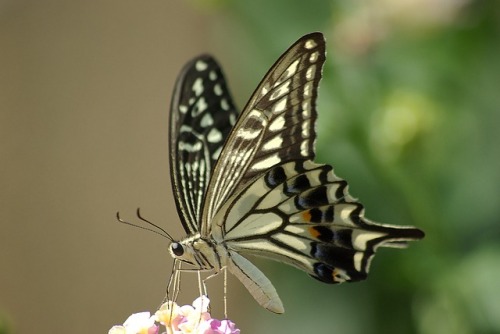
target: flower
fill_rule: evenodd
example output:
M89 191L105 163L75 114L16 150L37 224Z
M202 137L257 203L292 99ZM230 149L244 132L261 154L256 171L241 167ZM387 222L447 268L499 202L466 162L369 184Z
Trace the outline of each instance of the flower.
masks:
M178 304L172 301L166 301L151 317L149 312L142 312L131 315L122 326L114 326L109 330L108 334L159 334L162 325L166 329L162 334L237 334L241 332L231 320L220 320L212 318L208 310L210 300L205 296L200 296L190 305L179 306Z
M156 311L155 316L155 320L163 325L167 327L171 326L176 328L183 318L183 316L180 312L181 308L174 301L168 301L161 305L158 311Z
M158 332L159 326L155 325L155 319L150 314L150 312L141 312L133 314L126 320L122 326L113 326L108 332L108 334L157 334Z
M236 326L232 321L228 320L222 320L222 321L215 319L211 319L210 324L210 329L204 332L204 334L239 334L240 330L236 328Z

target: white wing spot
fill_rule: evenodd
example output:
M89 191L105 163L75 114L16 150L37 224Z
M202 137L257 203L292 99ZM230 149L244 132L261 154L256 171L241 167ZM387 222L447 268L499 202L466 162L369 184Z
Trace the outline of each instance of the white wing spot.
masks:
M386 234L382 233L363 231L359 231L353 230L352 239L352 245L353 245L355 249L364 250L366 249L367 243L368 242L377 238L379 238L385 236L385 235Z
M309 110L310 108L310 99L307 99L303 101L302 104L302 109L305 110Z
M197 102L195 108L193 108L192 113L191 111L192 117L196 117L200 115L202 112L206 110L208 106L206 102L204 97L200 97Z
M195 98L191 97L193 98L190 98L188 102L190 104L188 105L192 105L195 101Z
M217 75L215 71L213 70L209 72L209 79L213 81L215 81L217 79Z
M192 89L196 96L198 96L202 94L204 89L203 85L203 81L201 78L197 78L194 82L192 88Z
M313 96L312 95L312 86L310 82L309 82L305 85L304 86L304 96L309 97Z
M309 58L309 60L311 63L315 63L318 59L319 55L319 52L317 51L312 53L311 54Z
M287 69L283 78L281 81L283 81L289 78L295 74L297 70L297 69L300 59L298 59L292 63ZM273 86L275 86L281 82L279 81Z
M183 105L179 105L179 111L183 114L185 114L187 112L188 108L187 106Z
M317 45L317 44L314 40L310 39L306 41L304 45L306 49L311 49L316 47Z
M267 142L263 145L262 149L266 151L278 149L280 148L283 142L283 139L280 134L271 140Z
M205 165L205 160L201 159L200 162L200 174L202 177L205 171L205 169L206 163Z
M287 96L286 96L283 98L278 102L273 105L272 109L273 113L280 113L284 111L286 107L287 103Z
M199 166L199 164L197 160L196 160L192 162L192 169L193 171L197 171Z
M221 96L223 92L221 87L220 84L216 84L214 87L214 92L217 96Z
M226 99L222 98L220 102L221 106L222 109L227 111L228 109L229 111L229 105Z
M208 67L207 63L204 62L200 60L198 60L195 65L197 71L204 71Z
M254 170L260 170L267 169L279 163L281 160L278 155L277 153L275 154L270 156L265 159L253 164L251 168Z
M266 95L269 91L270 88L269 87L266 83L262 88L261 91L261 96L262 96Z
M205 113L201 120L200 125L205 128L206 127L213 125L214 121L212 115L209 113Z
M246 140L251 140L256 138L261 134L262 130L263 129L255 129L247 128L249 129L241 128L237 131L236 136L242 138Z
M302 156L307 157L308 155L308 148L309 140L304 140L301 144L300 148L300 152Z
M314 72L316 68L316 65L312 65L311 68L310 66L306 72L306 79L311 80L314 78Z
M354 261L354 266L357 271L361 272L362 268L361 264L362 264L363 257L363 253L361 252L356 252L353 259Z
M310 103L310 99L303 101L302 106L302 112L303 118L309 118L311 115Z
M279 131L283 128L285 124L285 120L284 116L279 116L270 124L269 129L271 131L276 132L274 131Z
M236 118L235 114L231 113L229 116L229 121L232 126L234 126L234 125L236 122Z
M218 130L216 128L212 128L210 132L209 132L207 136L207 140L212 143L216 143L221 141L222 139L222 133Z
M272 94L270 98L270 100L274 100L280 97L289 92L289 86L291 81L289 80L282 84L282 86L275 90Z
M220 155L222 148L222 146L220 146L220 147L216 149L212 155L212 159L215 160L217 160Z
M329 202L334 201L332 200L337 200L337 191L338 191L340 187L338 183L332 183L334 184L329 184L327 187L327 194Z
M303 110L302 111L303 117L305 118L309 118L311 114L309 109L305 109Z
M189 152L195 152L199 151L202 147L202 146L201 142L196 142L195 144L191 144L181 141L179 141L178 146L179 150L183 150Z
M304 138L308 138L310 136L309 121L304 121L302 124L302 137Z

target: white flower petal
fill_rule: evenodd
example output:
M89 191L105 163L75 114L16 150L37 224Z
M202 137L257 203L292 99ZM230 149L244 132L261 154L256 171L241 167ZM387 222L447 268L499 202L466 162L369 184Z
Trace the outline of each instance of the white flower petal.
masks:
M210 302L209 298L204 295L202 295L193 301L193 306L197 311L201 313L206 312L208 311L208 307Z

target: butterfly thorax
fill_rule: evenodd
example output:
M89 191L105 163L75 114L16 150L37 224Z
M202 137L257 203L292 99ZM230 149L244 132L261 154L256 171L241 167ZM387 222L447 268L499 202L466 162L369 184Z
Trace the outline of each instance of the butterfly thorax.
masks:
M196 234L188 236L178 242L174 242L170 245L169 250L170 253L173 258L195 266L201 269L214 269L217 271L226 265L227 257L227 250L213 240L201 237L200 233L196 233Z

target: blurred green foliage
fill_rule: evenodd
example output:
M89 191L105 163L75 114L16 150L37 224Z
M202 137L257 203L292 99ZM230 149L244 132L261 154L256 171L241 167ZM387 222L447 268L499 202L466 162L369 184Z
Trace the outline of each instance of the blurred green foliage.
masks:
M299 37L311 31L323 31L327 40L328 54L320 90L317 150L319 161L333 164L337 174L350 182L351 193L365 203L368 218L386 223L417 226L426 231L427 238L404 251L382 250L373 263L371 277L364 283L331 287L320 284L285 266L267 264L269 270L277 269L271 276L284 300L287 311L283 318L261 312L242 327L248 332L387 333L500 333L500 202L500 135L500 11L498 1L446 0L378 1L258 1L219 1L212 3L226 14L218 32L225 37L233 61L228 72L239 74L238 84L251 91L275 59ZM245 99L235 90L238 101Z
M11 319L9 319L3 312L1 313L0 314L0 334L6 334L13 333L12 327L11 324Z

